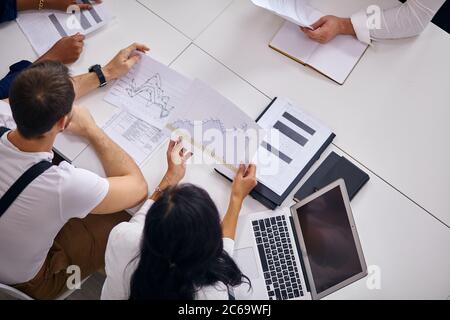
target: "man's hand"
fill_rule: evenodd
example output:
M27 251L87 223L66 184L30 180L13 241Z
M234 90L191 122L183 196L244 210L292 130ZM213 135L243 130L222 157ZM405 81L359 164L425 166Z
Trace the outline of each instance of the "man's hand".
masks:
M92 9L92 5L90 4L79 4L74 0L46 0L44 3L44 9L50 9L62 11L67 12L67 9L72 5L76 5L82 10L88 10ZM97 4L102 2L102 0L91 0L91 2L97 3Z
M237 203L242 204L243 201L257 185L256 172L256 167L254 164L250 164L247 168L244 164L241 164L232 185L231 201L237 201Z
M77 33L76 35L65 37L61 39L46 53L35 62L50 60L62 62L64 64L69 64L73 63L77 61L83 49L85 36L81 34Z
M350 19L346 18L342 18L334 16L329 15L321 18L316 22L312 26L314 30L311 30L307 28L301 27L301 30L311 39L322 44L329 42L333 39L338 35L342 34L351 35L355 35L354 29Z
M122 50L103 68L103 72L108 82L116 79L128 73L133 66L140 60L140 55L138 52L144 53L150 50L148 47L142 44L135 43Z
M89 138L93 132L97 129L99 129L95 122L95 121L90 113L86 108L78 106L74 106L71 114L67 128L67 131L72 134L80 136L85 138Z

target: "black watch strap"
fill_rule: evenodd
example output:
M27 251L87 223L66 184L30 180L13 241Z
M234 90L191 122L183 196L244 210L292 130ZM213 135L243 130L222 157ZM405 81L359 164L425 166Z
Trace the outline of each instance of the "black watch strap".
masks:
M100 65L97 64L89 68L89 72L95 72L98 78L100 83L99 87L103 87L103 86L107 85L106 77L105 76Z

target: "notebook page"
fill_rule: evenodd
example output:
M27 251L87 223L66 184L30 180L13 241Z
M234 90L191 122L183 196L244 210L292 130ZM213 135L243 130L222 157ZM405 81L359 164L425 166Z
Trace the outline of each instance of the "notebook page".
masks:
M270 43L270 47L304 64L308 64L308 62L313 54L319 47L318 43L310 39L300 30L298 26L288 21L286 21L282 27L278 32Z
M312 67L339 83L343 84L362 56L367 48L367 44L362 43L352 36L340 35L331 41L325 44L320 44L310 57L307 63Z

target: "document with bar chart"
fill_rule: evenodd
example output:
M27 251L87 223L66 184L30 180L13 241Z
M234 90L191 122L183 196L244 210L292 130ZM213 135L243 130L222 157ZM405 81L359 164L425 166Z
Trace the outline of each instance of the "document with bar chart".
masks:
M87 35L104 26L111 20L106 4L93 5L93 9L81 11L76 10L72 13L68 13L59 11L48 10L38 11L27 11L19 14L17 20L18 24L30 42L37 54L41 55L48 51L55 43L63 37L72 35L79 33ZM89 3L89 0L77 1L83 3Z
M334 139L335 135L327 126L305 112L297 105L286 99L280 98L275 98L258 118L256 122L265 133L259 141L256 154L251 163L257 164L257 176L258 184L251 193L251 196L272 210L281 205ZM217 172L228 179L233 181L235 173L225 167L214 167Z
M327 143L333 135L332 131L325 125L305 112L299 107L295 105L287 99L277 98L275 101L262 116L257 123L269 133L261 144L258 151L258 181L274 192L279 196L283 195L300 174L320 152L319 152Z

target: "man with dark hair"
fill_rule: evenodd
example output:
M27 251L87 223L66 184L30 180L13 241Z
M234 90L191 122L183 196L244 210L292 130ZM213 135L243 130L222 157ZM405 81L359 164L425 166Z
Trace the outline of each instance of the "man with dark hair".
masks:
M45 9L59 10L65 12L70 5L76 4L76 1L70 0L0 0L0 23L16 20L18 11L36 10ZM44 54L35 61L38 62L46 60L53 60L68 64L72 63L78 60L83 48L85 36L80 34L74 34L76 35L64 37L57 42ZM8 98L10 86L15 77L23 70L30 66L31 62L23 60L10 66L9 72L4 78L0 80L0 99ZM92 8L92 4L77 4L81 10L88 10ZM96 0L95 3L100 3L102 0Z
M14 130L0 129L0 156L1 160L0 189L0 282L11 285L37 299L53 299L68 289L66 283L70 275L69 270L79 270L81 279L104 267L104 254L109 233L114 226L131 218L123 210L137 205L147 197L147 185L136 163L98 127L87 110L73 105L75 98L83 96L100 85L126 74L139 59L136 50L144 52L148 50L144 45L135 44L123 50L104 68L98 67L94 71L71 79L66 67L59 62L45 61L31 66L17 76L12 85L10 95L10 106L0 100L0 126L6 126ZM102 178L86 170L76 168L65 161L57 166L51 164L53 156L52 149L57 135L66 129L70 132L85 138L96 151L103 165L107 178Z
M10 104L14 106L12 114L17 125L17 130L24 139L38 139L50 131L55 124L71 112L73 102L75 99L75 92L73 84L67 68L62 63L51 61L45 61L30 67L16 78L11 88L11 94L9 98Z

